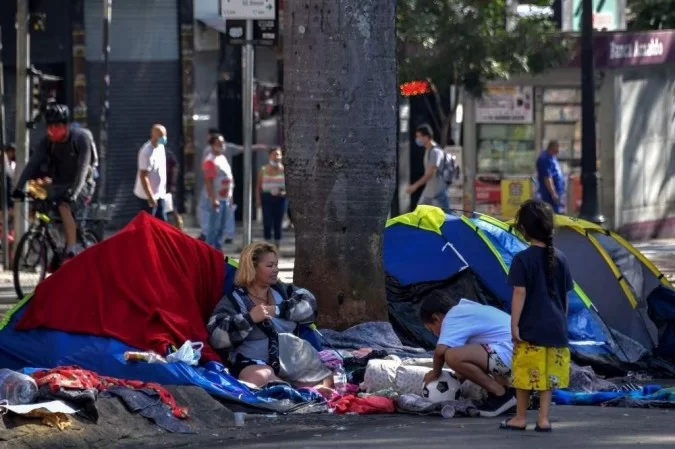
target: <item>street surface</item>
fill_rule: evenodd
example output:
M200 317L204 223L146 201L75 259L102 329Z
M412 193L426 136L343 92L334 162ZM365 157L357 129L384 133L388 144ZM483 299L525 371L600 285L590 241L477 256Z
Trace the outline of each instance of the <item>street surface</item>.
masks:
M672 448L675 444L675 432L672 425L675 411L592 407L553 406L552 414L553 434L540 434L533 431L533 425L525 432L501 431L497 429L500 419L427 417L398 414L393 415L339 416L290 416L273 419L249 417L245 428L223 428L219 436L200 434L190 438L174 437L163 444L156 440L146 447L219 449L225 447L233 449L245 448L268 449L349 449L381 448L394 449L447 449L451 448L492 449L496 448L511 449L535 448L539 449L602 448Z

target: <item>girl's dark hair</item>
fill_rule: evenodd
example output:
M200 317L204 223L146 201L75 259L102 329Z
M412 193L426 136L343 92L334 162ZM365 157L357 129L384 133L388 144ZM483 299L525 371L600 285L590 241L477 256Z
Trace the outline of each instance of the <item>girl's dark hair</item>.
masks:
M458 304L458 301L441 291L436 290L429 293L425 299L421 303L419 312L420 318L423 324L432 323L434 320L434 315L438 314L445 315L453 307Z
M556 261L553 243L554 229L554 216L553 211L550 205L540 200L528 200L522 205L517 213L515 220L517 229L528 238L543 242L546 246L546 270L547 288L549 296L554 299L557 296L554 288L553 278Z

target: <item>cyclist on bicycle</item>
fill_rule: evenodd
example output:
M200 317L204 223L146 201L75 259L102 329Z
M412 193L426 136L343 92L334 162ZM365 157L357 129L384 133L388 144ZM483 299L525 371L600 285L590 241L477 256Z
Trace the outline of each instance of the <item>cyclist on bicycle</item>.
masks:
M69 128L70 114L67 106L50 102L45 109L45 120L47 127L47 134L37 146L16 185L12 196L17 199L25 199L24 187L26 182L41 171L45 171L52 180L50 199L55 202L63 224L66 243L66 258L72 258L84 249L77 241L77 225L74 217L77 209L89 203L94 192L95 182L93 178L92 155L94 148L91 134L79 129Z

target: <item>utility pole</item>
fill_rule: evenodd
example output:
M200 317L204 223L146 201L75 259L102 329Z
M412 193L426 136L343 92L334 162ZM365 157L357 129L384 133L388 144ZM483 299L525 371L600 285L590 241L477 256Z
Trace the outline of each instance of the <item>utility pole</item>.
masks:
M4 62L2 36L2 29L0 26L0 144L2 151L0 154L2 157L2 162L0 170L0 174L2 181L2 187L0 190L2 193L2 237L3 259L3 270L9 269L9 245L8 240L9 228L7 180L6 179L7 173L5 172L6 164L5 165L6 157L7 135L5 107L4 72Z
M581 162L582 168L582 201L580 213L580 217L597 224L603 224L605 219L600 210L598 194L598 186L599 182L597 169L595 97L594 50L593 5L593 0L583 0L581 57L582 61L581 76L582 102L582 158Z
M28 75L30 64L30 37L28 25L30 15L29 8L29 0L17 0L16 23L15 21L17 47L16 56L16 99L15 118L16 165L15 178L21 175L29 159L29 136L27 126L29 120L30 86L30 79ZM17 243L27 229L28 206L27 202L15 202L14 213L14 238Z
M243 103L243 135L244 157L244 172L243 223L244 231L243 242L245 246L251 243L252 239L252 151L253 125L253 89L254 67L253 28L253 20L246 20L246 26L245 34L246 40L242 51L243 91L242 95Z
M99 137L99 193L98 197L100 203L105 203L107 199L106 191L107 187L107 161L108 139L108 124L110 93L109 59L110 51L110 28L112 16L112 0L103 0L103 45L102 49L103 65L103 82Z

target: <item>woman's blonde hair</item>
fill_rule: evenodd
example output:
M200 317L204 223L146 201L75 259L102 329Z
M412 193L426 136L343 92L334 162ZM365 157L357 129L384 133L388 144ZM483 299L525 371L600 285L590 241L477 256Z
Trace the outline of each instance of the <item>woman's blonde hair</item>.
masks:
M278 258L278 252L275 246L262 242L258 242L247 245L241 252L238 269L235 276L235 285L239 287L247 287L251 285L255 279L256 275L256 268L263 257L267 254L272 253Z

